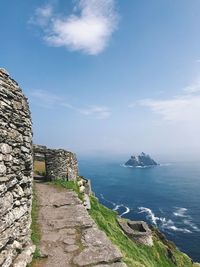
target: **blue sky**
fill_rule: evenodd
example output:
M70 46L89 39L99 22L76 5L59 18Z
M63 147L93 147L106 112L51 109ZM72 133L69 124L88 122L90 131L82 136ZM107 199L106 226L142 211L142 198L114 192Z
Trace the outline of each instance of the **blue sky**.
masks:
M34 142L52 147L61 147L74 151L78 154L122 154L127 155L143 151L156 155L183 155L191 157L200 156L200 15L200 2L196 0L150 0L55 0L13 1L1 0L1 35L0 40L1 64L20 84L29 100L33 119Z

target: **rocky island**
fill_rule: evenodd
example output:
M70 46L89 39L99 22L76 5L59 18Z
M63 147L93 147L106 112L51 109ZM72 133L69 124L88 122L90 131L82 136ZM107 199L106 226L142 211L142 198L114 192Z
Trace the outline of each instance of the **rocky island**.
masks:
M149 155L144 153L143 151L140 155L132 156L131 157L125 164L126 166L137 167L144 167L155 166L159 164L153 160Z

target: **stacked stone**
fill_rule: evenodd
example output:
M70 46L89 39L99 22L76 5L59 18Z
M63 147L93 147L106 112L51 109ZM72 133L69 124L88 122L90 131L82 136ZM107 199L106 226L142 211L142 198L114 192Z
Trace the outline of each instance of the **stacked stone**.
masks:
M59 179L71 181L76 181L78 174L78 165L77 161L76 156L74 153L61 149L47 149L45 153L46 171L46 175L48 179L52 180Z
M13 266L15 267L19 266L21 267L26 266L31 259L31 255L34 249L35 248L31 245L30 234L31 216L33 164L32 155L32 126L31 117L27 101L18 85L9 75L4 69L0 69L0 219L0 266L5 267Z
M45 146L39 145L35 145L34 143L33 147L34 161L45 161L45 153L47 149L47 147Z
M127 220L120 218L118 218L118 222L121 228L126 235L132 240L140 244L148 246L153 246L153 243L152 232L148 226L146 222L142 221L135 221Z

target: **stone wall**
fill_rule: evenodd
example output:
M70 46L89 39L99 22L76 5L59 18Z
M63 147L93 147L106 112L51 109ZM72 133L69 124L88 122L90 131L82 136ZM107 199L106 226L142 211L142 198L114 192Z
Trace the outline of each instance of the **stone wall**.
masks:
M45 161L46 169L46 178L50 180L61 179L70 181L74 181L77 179L78 173L78 165L77 161L76 156L74 153L61 149L49 149L45 146L34 145L33 147L34 155L34 160L43 161Z
M33 162L32 157L32 126L31 117L27 101L18 85L8 74L4 69L0 69L0 219L0 266L5 267L11 266L18 267L26 266L31 259L31 255L34 249L31 243L30 236L31 215L32 189Z
M78 167L76 158L75 154L72 153L65 150L59 149L51 150L53 149L48 149L46 152L46 174L49 179L53 180L57 179L56 178L65 180L74 181L77 179L78 173Z
M33 148L33 155L34 161L45 161L45 153L47 149L47 147L45 146L39 145L35 145L34 143Z

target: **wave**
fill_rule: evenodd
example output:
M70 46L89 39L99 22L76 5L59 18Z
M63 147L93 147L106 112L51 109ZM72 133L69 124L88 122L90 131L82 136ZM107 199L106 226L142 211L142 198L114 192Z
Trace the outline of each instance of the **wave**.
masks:
M200 229L189 219L187 219L183 221L184 224L188 226L192 229L197 232L200 232Z
M174 214L173 215L177 217L184 218L183 223L184 224L190 227L190 229L191 229L197 232L200 232L200 230L192 221L192 217L188 214L187 213L188 209L186 208L179 207L175 207L176 211L172 213Z
M192 233L192 231L185 228L179 228L174 225L169 227L168 228L168 229L179 232L188 233Z
M105 198L103 194L100 194L101 199L102 199L106 202L114 206L116 206L116 203L109 200Z
M126 209L126 211L121 214L120 217L122 217L124 215L129 213L130 212L130 208L125 206L124 206Z
M120 204L116 205L113 209L113 211L118 211L120 207L121 209L122 207L125 208L125 211L118 215L121 217L124 215L129 213L130 212L130 208L126 206L123 204Z
M122 164L120 164L121 167L128 168L143 168L141 169L145 168L149 168L158 166L162 167L166 166L170 166L173 164L171 163L160 163L162 164L154 165L140 166L133 166Z
M165 217L157 217L153 212L151 209L144 207L139 207L138 209L140 210L139 213L145 213L147 214L146 218L150 220L152 224L153 224L158 227L162 230L170 230L178 232L188 233L192 233L192 231L186 228L182 228L175 226L175 222L170 219L166 219ZM194 225L193 225L194 227L196 226Z
M168 219L164 217L160 217L156 216L154 212L149 208L145 207L138 207L139 212L137 213L145 213L146 215L146 219L147 219L154 225L164 231L183 232L181 233L189 234L193 232L193 231L200 232L200 230L192 221L192 220L191 216L187 214L188 209L187 208L179 207L175 207L176 210L172 214L177 218L184 218L184 219L181 223L187 227L177 227L172 219ZM120 217L124 216L124 215L129 213L132 210L127 206L123 204L116 204L116 203L105 198L103 194L100 194L100 197L106 202L112 205L113 207L112 211L117 211ZM120 208L126 209L120 214L119 211ZM162 214L164 213L162 210Z
M180 217L188 217L188 215L186 215L187 209L188 208L180 208L176 207L176 211L172 213L175 215L173 216Z
M139 168L143 169L144 168L148 168L155 167L156 165L155 166L153 165L149 166L151 165L143 166L133 166L122 164L120 164L121 167L128 168ZM157 167L158 166L159 166L158 164Z
M120 207L121 209L121 207L125 208L125 211L118 215L121 217L124 215L129 213L130 212L130 208L126 206L123 204L116 204L116 203L109 200L105 198L103 194L100 194L100 197L106 202L114 206L115 207L111 210L116 211L118 211Z
M143 168L141 169L145 168L149 168L154 167L153 165L151 166L135 166L135 168Z
M133 166L126 165L124 164L120 164L121 167L128 168L133 168Z
M122 207L126 209L125 210L122 214L118 215L121 217L126 214L130 212L130 208L126 206L123 204L118 204L120 205L116 205L113 209L113 211L115 211L120 210L118 209Z
M122 205L116 205L113 209L113 211L117 211Z
M157 221L161 219L160 218L155 216L155 215L152 211L151 209L144 207L139 207L138 209L141 211L138 213L147 213L147 218L150 219L151 222L156 226L157 226Z

